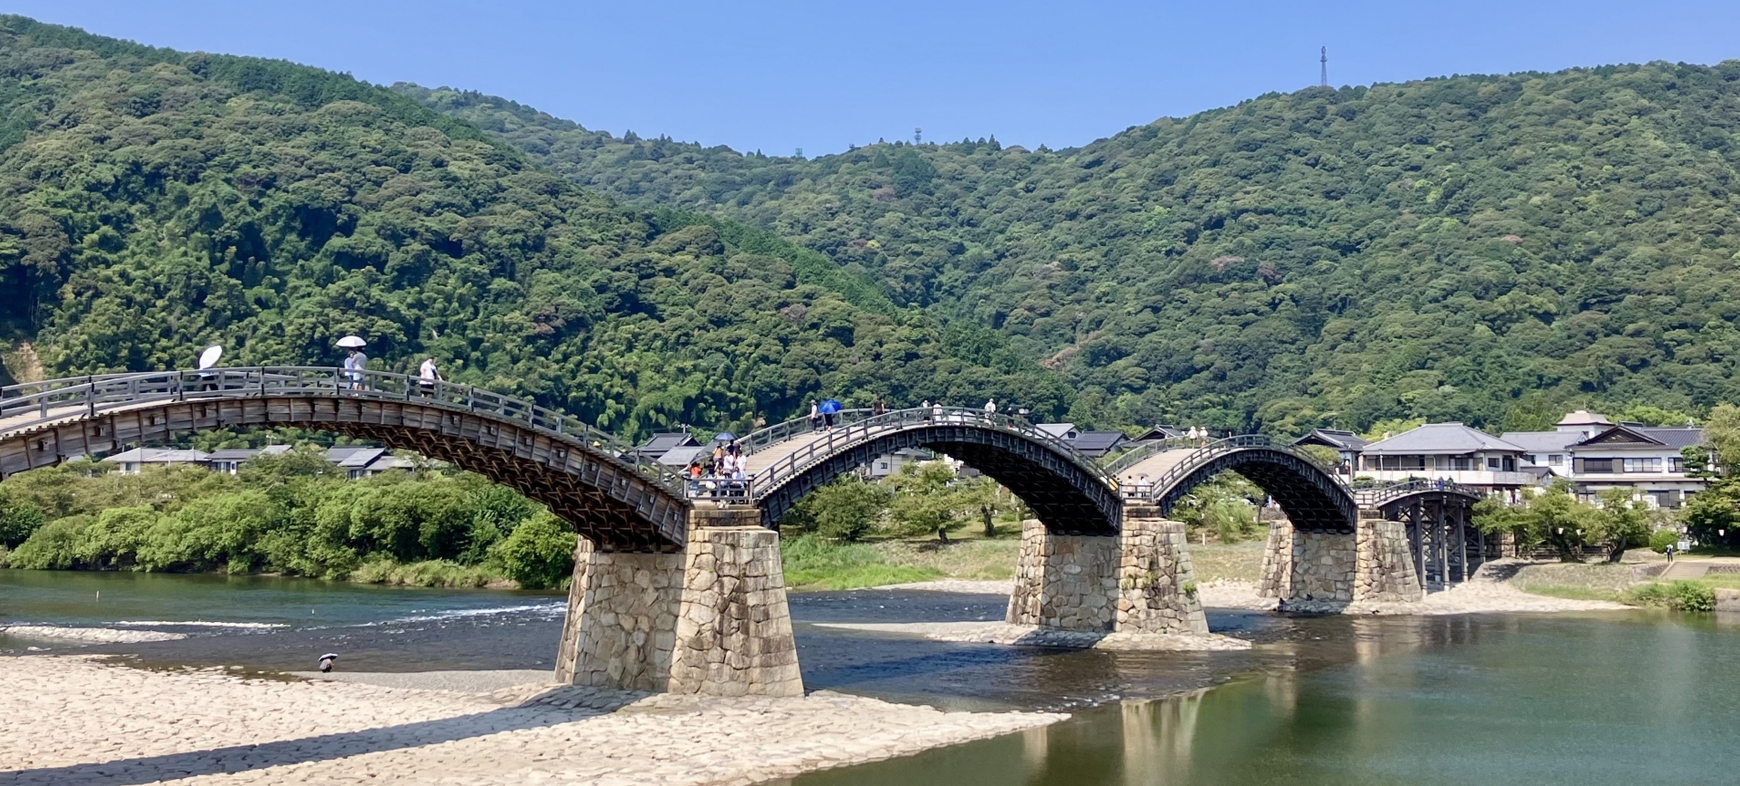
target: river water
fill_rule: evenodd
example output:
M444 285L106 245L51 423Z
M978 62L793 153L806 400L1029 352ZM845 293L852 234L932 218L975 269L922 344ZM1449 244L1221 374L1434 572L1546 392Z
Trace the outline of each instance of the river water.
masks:
M1256 642L1249 652L1193 654L1039 650L941 642L820 627L818 623L1000 619L1002 598L916 592L862 591L791 596L805 686L958 709L1067 709L1074 718L1048 728L885 762L819 773L794 780L797 786L965 784L1406 784L1413 786L1444 784L1740 784L1740 621L1641 612L1400 618L1348 617L1288 618L1256 613L1210 611L1211 627ZM309 669L322 651L340 652L340 668L361 671L550 668L565 599L547 593L394 589L291 579L0 571L0 624L36 623L184 633L178 641L88 646L0 636L0 653L95 652L123 655L144 666L221 665L262 672Z

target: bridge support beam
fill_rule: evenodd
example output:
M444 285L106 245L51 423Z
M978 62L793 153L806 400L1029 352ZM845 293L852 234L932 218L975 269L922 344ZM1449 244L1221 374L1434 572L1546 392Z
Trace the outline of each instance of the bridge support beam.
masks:
M759 526L760 512L754 509L692 510L684 552L667 554L603 553L582 538L576 554L576 565L557 666L557 681L608 688L729 696L799 696L803 694L779 555L778 534Z
M1113 633L1208 633L1206 618L1194 590L1194 576L1185 546L1184 524L1162 518L1157 507L1132 505L1125 508L1122 530L1116 537L1053 534L1037 520L1024 522L1016 579L1006 618L1009 623L1080 632Z

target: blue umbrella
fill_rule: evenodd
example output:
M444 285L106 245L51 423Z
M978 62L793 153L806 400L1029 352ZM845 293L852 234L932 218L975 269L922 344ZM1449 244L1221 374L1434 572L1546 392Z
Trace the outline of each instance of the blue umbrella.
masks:
M836 400L831 399L821 402L818 408L818 412L822 414L836 414L842 410L842 404Z
M720 432L714 437L714 441L724 441L728 442L737 439L734 435L729 432Z

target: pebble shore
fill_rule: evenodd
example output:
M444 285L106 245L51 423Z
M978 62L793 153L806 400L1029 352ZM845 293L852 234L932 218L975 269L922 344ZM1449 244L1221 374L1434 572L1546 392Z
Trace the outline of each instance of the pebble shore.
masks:
M541 685L506 688L487 693L413 689L349 682L248 679L213 670L150 672L75 656L10 658L0 674L0 717L12 719L0 739L0 783L35 786L126 784L447 784L453 786L536 783L634 784L746 784L844 765L884 759L1054 723L1068 716L1054 713L964 713L823 692L800 698L699 698Z

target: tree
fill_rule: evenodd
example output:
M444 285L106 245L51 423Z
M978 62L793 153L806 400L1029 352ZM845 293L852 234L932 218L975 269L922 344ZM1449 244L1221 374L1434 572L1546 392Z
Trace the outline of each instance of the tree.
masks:
M1709 487L1688 498L1683 515L1688 533L1699 544L1730 549L1740 548L1740 407L1725 403L1712 409L1704 430L1706 448L1698 452L1686 451L1688 471L1710 479Z
M1620 488L1610 488L1599 493L1600 505L1584 518L1586 525L1585 539L1589 542L1604 544L1610 548L1608 562L1618 563L1625 550L1633 545L1646 545L1651 529L1647 507L1641 502L1633 499L1630 491Z
M935 532L939 539L946 541L948 531L964 523L962 518L963 502L955 491L956 474L941 460L906 464L889 481L895 492L889 508L890 515L900 533L910 535Z
M823 537L849 542L861 540L884 515L893 496L890 491L879 484L864 481L853 475L847 474L811 493L800 504L808 510L815 523L815 532Z
M578 536L562 522L549 513L541 513L517 527L509 537L497 545L490 553L500 561L507 576L527 589L539 589L557 587L572 576Z
M1547 490L1527 495L1520 504L1509 505L1492 498L1483 499L1475 504L1474 526L1491 535L1508 533L1514 536L1520 550L1544 543L1552 545L1563 562L1582 562L1585 543L1623 536L1627 545L1636 531L1630 501L1625 499L1625 511L1614 511L1606 521L1594 506L1575 499L1568 480L1558 479Z

